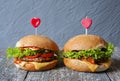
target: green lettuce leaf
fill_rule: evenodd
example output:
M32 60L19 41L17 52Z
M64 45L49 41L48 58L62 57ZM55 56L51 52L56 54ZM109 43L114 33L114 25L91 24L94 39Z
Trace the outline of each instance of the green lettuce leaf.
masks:
M99 48L95 49L83 50L77 51L79 52L73 51L63 53L63 57L75 59L79 59L80 57L89 58L87 57L92 57L94 59L106 59L110 58L114 50L114 48L113 44L109 43L108 44L108 45L106 49L104 50L103 50Z
M42 54L51 53L49 52L53 52L57 53L54 51L46 49L42 49L34 51L30 49L26 49L22 50L19 48L18 47L12 48L9 47L6 51L7 57L8 59L13 57L17 57L20 58L26 56L30 56L28 55L32 56L30 55L36 55L37 53Z
M7 57L8 59L12 57L16 57L20 58L24 56L33 55L37 54L36 53L36 52L29 49L25 49L24 51L19 48L15 47L16 48L8 48L6 51Z

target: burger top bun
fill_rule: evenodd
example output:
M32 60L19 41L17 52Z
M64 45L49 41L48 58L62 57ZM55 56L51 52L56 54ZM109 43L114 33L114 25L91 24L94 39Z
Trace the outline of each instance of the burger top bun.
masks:
M19 40L16 44L16 47L22 47L33 46L37 47L51 50L55 50L58 51L59 49L59 48L55 42L49 38L41 35L27 35L29 36L25 36Z
M67 41L67 42L64 46L64 52L75 50L84 50L93 49L101 47L106 48L107 44L107 42L105 40L98 36L94 35L80 35L76 36Z

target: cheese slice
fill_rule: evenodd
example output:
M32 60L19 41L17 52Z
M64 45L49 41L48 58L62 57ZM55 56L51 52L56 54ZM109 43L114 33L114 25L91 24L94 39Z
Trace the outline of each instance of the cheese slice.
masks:
M100 64L101 65L94 64L88 63L90 62L82 61L82 62L86 64L92 72L99 71L103 71L109 68L111 64L110 58L109 60L105 62Z
M92 64L88 62L84 61L82 61L83 63L87 65L92 72L97 71L95 70L99 67L98 66L97 64Z
M52 60L54 61L48 62L39 63L35 62L30 62L33 63L35 65L35 69L37 69L38 70L47 66L50 64L57 62L57 60Z

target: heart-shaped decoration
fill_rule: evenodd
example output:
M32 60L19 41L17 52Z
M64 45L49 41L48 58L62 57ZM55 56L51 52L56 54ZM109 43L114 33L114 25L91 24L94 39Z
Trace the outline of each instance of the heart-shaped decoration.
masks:
M35 17L31 19L31 23L34 28L36 28L40 25L41 21L40 18L37 18Z
M89 29L92 24L92 19L90 18L86 18L82 19L81 23L84 28Z

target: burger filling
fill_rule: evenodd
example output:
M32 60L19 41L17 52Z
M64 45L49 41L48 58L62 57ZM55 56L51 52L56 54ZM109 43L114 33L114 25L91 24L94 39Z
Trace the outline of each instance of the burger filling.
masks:
M16 47L14 48L8 48L7 51L7 58L9 58L13 57L18 60L20 61L35 62L46 62L51 61L55 59L56 59L57 53L56 51L47 49L43 49L36 47L19 47L21 48Z
M113 50L114 50L114 47L110 42L106 48L89 49L90 50L74 50L67 52L66 51L63 55L63 57L68 58L75 59L84 60L89 62L93 64L98 64L102 63L106 61L108 61L109 58L111 58Z

